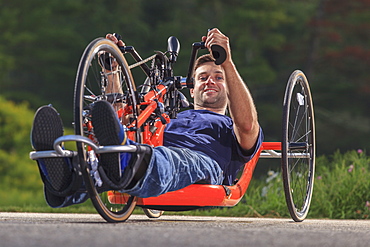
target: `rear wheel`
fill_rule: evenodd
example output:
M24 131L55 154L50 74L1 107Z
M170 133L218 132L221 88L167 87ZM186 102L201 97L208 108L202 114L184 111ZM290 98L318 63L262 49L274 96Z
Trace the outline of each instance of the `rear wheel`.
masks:
M122 124L127 124L135 120L138 115L138 109L136 99L136 90L132 75L126 61L118 47L113 43L106 39L100 38L93 41L88 45L83 54L79 65L75 85L74 107L75 129L75 134L85 136L96 142L93 129L91 123L91 105L95 102L102 100L110 102L118 112L121 112L121 120ZM122 194L122 201L115 196L112 202L110 195L113 191L106 191L105 186L100 177L97 169L99 156L92 150L82 143L77 142L77 149L82 172L87 190L95 208L103 218L109 222L121 222L127 220L133 211L136 205L137 198L126 194ZM141 143L140 133L135 133L131 138L138 143ZM130 119L126 119L125 109L130 109Z
M309 210L313 190L315 167L315 129L313 103L310 90L307 79L302 72L297 70L293 72L289 79L285 93L283 107L283 118L282 157L282 169L284 188L286 201L290 214L294 221L300 222L305 219Z
M158 218L165 212L163 211L151 209L143 208L143 210L146 216L150 218Z

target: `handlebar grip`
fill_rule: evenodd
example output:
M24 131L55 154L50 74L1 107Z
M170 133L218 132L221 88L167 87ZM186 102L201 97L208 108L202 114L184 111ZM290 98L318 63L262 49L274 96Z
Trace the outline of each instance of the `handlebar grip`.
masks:
M221 65L226 59L227 55L225 49L219 45L212 45L211 48L212 54L215 59L215 64L217 65Z
M197 50L200 49L205 49L205 43L203 42L196 42L192 44L193 49Z

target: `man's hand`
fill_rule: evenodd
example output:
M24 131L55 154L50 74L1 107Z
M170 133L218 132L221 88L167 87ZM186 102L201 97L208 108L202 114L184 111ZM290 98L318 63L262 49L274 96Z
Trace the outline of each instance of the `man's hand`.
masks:
M114 35L109 33L109 34L106 35L106 39L108 39L112 41L119 46L125 46L125 44L122 40L118 40Z
M215 28L209 30L207 36L203 36L202 39L203 42L205 42L205 46L212 54L211 47L213 45L218 45L222 47L226 52L227 56L226 57L226 61L224 62L230 62L232 61L231 56L231 51L229 43L229 38L222 33L221 32L219 29Z
M104 53L99 56L101 56L100 58L101 60L99 61L102 68L104 72L108 73L117 70L118 64L115 58L111 57L108 57L109 54L108 53ZM106 39L108 39L115 43L118 46L125 46L125 44L122 40L118 40L114 35L109 33L109 34L106 35Z

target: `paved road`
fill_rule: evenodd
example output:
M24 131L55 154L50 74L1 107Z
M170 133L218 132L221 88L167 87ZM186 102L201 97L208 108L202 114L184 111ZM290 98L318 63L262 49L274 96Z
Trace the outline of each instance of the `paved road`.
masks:
M97 214L46 214L24 213L0 213L0 247L18 246L37 247L49 246L54 247L61 246L65 247L69 246L88 247L101 246L154 246L166 247L171 246L210 246L215 247L220 246L224 247L245 246L319 246L323 247L328 246L370 246L370 220L306 220L301 223L295 223L289 219L230 218L222 217L211 217L163 216L158 219L149 219L143 215L133 215L126 223L114 224L107 223Z

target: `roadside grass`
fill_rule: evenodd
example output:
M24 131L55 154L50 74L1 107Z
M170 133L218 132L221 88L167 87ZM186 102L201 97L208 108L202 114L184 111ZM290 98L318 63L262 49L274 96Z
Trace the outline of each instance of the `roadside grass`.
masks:
M317 158L315 179L313 197L308 218L353 219L370 219L370 157L366 156L365 152L361 150L345 152L344 154L337 152L330 156L322 156ZM289 214L285 201L281 173L278 169L277 171L268 171L268 173L260 178L253 178L245 195L239 204L231 208L209 208L198 210L179 212L165 212L165 214L188 215L250 217L269 217L290 218ZM89 201L82 204L60 209L53 209L47 206L43 197L41 182L36 190L9 188L5 185L0 192L0 212L42 212L65 213L97 213ZM133 212L141 215L142 209L138 208Z
M365 152L361 150L357 150L342 154L337 152L330 157L319 157L314 190L314 195L310 214L315 217L320 218L343 219L370 219L370 157L366 156Z

